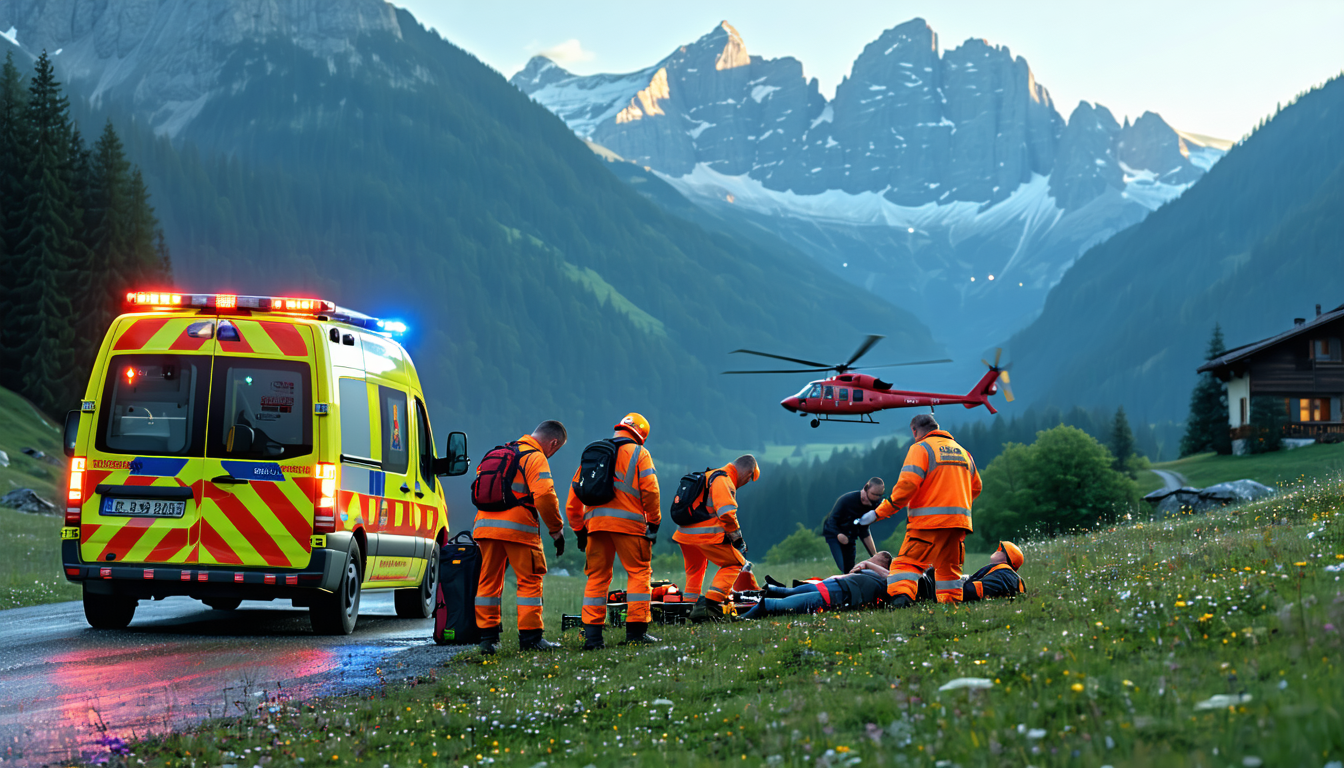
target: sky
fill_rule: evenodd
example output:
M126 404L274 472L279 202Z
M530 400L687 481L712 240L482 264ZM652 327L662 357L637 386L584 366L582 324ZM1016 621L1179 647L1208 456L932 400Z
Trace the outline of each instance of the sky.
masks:
M622 73L645 68L727 20L739 31L750 54L771 58L791 56L801 61L807 78L817 77L823 94L829 99L863 47L889 28L915 17L923 17L938 35L941 50L952 49L968 38L981 37L1025 58L1066 119L1080 100L1106 105L1120 121L1152 110L1181 130L1235 141L1251 131L1257 122L1300 93L1344 71L1344 0L1135 0L1096 2L1089 0L949 0L927 1L887 0L744 0L649 2L603 0L463 2L459 0L391 0L507 77L521 68L532 55L545 52L568 70L581 74Z

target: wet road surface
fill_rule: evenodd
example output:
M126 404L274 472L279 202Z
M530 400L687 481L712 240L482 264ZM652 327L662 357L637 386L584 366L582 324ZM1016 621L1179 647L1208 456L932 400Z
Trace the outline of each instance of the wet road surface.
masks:
M130 628L118 631L94 630L86 624L79 601L0 611L0 765L35 765L92 758L101 751L97 741L104 735L126 739L181 728L201 719L239 713L276 694L296 701L379 686L378 668L389 682L427 672L458 649L437 648L429 639L432 621L396 619L391 592L364 594L356 631L345 638L313 635L306 610L292 608L287 601L245 602L236 611L216 611L186 597L141 602Z

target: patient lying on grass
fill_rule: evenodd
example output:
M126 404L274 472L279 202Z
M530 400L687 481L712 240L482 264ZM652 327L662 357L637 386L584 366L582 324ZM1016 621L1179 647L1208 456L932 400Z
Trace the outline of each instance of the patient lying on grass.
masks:
M819 582L809 582L790 588L774 583L766 583L763 600L741 616L747 619L755 619L773 615L811 613L822 610L836 610L878 607L887 601L886 579L892 559L891 553L882 550L868 560L857 564L850 573L832 577Z

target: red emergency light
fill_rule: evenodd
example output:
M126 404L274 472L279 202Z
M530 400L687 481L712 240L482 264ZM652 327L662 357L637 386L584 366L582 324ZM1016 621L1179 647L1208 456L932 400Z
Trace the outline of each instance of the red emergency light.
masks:
M128 308L161 310L170 309L212 309L222 311L249 310L310 315L334 314L337 308L334 302L318 299L263 296L246 296L231 294L184 294L153 292L128 292L125 297Z

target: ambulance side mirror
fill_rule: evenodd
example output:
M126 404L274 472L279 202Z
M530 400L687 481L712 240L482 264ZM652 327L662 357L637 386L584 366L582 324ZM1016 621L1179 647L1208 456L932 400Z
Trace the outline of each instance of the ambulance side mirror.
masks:
M255 431L251 426L243 425L235 425L230 428L226 445L226 452L232 454L236 453L240 454L251 453L256 437Z
M440 476L459 476L466 473L471 462L467 453L467 435L462 432L451 432L448 437L446 457L434 459L434 474Z
M64 452L67 457L73 457L76 451L80 416L82 414L77 410L72 410L67 413L64 424L63 441Z

